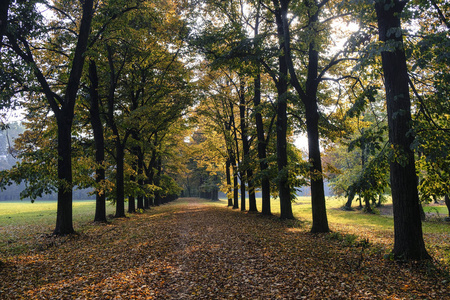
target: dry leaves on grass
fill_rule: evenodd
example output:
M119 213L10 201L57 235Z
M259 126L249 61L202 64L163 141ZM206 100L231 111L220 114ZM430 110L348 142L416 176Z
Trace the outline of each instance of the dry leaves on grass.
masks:
M449 279L439 272L407 265L400 265L383 259L378 247L372 246L364 250L356 243L347 246L342 240L329 238L333 235L312 235L298 223L281 222L274 218L268 218L200 204L193 199L189 206L175 203L156 208L146 213L116 220L107 225L92 225L81 234L61 239L55 239L48 248L44 247L27 254L7 258L0 272L0 294L2 299L326 299L409 299L413 298L444 299L449 295Z

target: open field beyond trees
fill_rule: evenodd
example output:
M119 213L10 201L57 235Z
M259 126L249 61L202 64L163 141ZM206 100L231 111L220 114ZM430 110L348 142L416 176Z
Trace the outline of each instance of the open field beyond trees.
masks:
M104 224L92 224L94 202L74 202L74 220L76 235L58 237L50 235L55 215L52 203L0 203L0 251L0 299L247 299L446 299L449 294L450 237L448 223L433 221L425 222L423 228L427 249L434 258L433 262L411 263L398 263L387 258L393 242L392 216L384 215L367 215L358 211L346 212L339 210L341 200L328 200L330 226L333 232L328 234L310 234L310 206L306 198L301 198L293 206L297 220L281 221L276 217L264 217L226 208L226 201L211 202L194 198L183 198L174 202ZM8 209L20 205L22 212L18 215ZM32 204L34 211L26 211ZM275 213L277 201L273 201Z

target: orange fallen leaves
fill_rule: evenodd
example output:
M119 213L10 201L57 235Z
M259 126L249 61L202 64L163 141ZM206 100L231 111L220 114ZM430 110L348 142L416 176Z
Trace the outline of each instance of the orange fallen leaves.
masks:
M383 259L379 246L371 246L363 253L361 262L361 248L356 246L345 246L340 241L331 239L326 234L314 235L308 233L308 228L299 227L294 230L282 222L269 218L194 203L187 205L180 205L175 202L126 219L118 219L107 225L89 225L81 234L65 238L63 242L31 251L27 254L15 255L3 258L4 265L0 268L0 299L242 299L409 299L414 298L445 299L449 294L449 280L444 274L414 265L400 265Z

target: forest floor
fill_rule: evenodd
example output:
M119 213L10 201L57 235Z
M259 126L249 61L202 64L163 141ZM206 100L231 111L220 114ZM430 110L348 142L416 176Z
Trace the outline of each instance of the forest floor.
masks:
M274 217L264 217L212 205L204 201L192 198L173 202L127 218L116 219L107 224L92 224L76 235L64 237L41 236L35 246L25 253L3 256L0 265L0 299L450 299L450 278L448 272L436 261L428 263L399 263L383 258L387 250L378 244L366 245L363 241L339 233L323 234L310 234L309 229L300 221L281 221Z

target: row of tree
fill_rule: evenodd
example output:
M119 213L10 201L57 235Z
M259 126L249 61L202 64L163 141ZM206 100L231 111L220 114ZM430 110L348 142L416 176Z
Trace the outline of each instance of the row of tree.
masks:
M307 181L311 188L313 222L312 232L329 232L323 184L324 173L330 176L335 187L349 196L348 207L356 193L364 200L366 209L370 213L373 204L381 201L384 193L391 190L394 207L395 233L394 257L409 259L429 259L423 242L421 226L421 210L417 180L423 198L448 194L448 107L446 82L448 66L447 52L448 36L447 18L448 4L444 1L331 1L256 0L252 1L205 1L201 10L191 14L197 25L193 43L205 57L209 68L206 76L201 76L209 88L196 111L204 118L198 129L202 135L209 135L201 148L211 150L207 160L217 162L226 169L226 188L229 198L229 205L238 208L238 189L241 196L241 209L245 210L245 188L249 194L249 211L257 211L254 195L255 186L262 189L262 214L270 214L270 194L278 195L280 202L281 218L293 218L291 204L296 188ZM292 136L296 131L305 132L308 138L308 155L306 163L292 145ZM359 170L345 165L345 159L354 154L358 148ZM322 165L321 149L326 151L325 171ZM409 30L402 30L402 19Z
M95 221L106 221L106 196L116 204L116 217L125 217L125 198L128 197L129 212L134 212L136 208L143 209L173 198L180 193L180 188L169 175L176 171L180 149L175 145L183 143L185 122L180 122L193 101L188 57L184 55L186 28L178 13L176 4L170 1L154 3L150 1L10 1L2 2L2 39L1 50L2 106L20 105L26 111L25 124L27 130L14 142L21 161L8 171L2 173L2 186L25 180L26 188L20 196L35 198L56 190L58 194L58 206L55 234L69 234L74 232L72 221L72 200L74 187L94 187L97 203Z
M29 186L24 195L33 197L58 189L58 214L55 234L72 233L72 190L74 186L95 188L97 203L96 221L104 221L105 196L116 202L116 217L125 216L125 197L129 199L129 212L141 208L160 203L163 196L177 195L184 186L183 193L216 199L219 182L227 193L229 206L246 210L246 192L249 196L249 211L257 212L255 189L262 189L262 214L270 215L271 195L279 197L282 220L294 218L291 204L298 186L310 184L313 221L311 232L328 232L323 174L330 174L336 187L350 196L360 194L370 211L370 202L390 185L394 206L395 240L393 253L396 257L408 259L429 259L422 237L415 157L420 163L421 195L448 194L448 119L447 83L448 5L445 1L355 0L328 0L164 1L156 3L149 1L17 1L2 1L1 14L2 105L7 106L20 102L27 112L27 130L16 142L22 160L16 167L2 174L2 185L25 179ZM343 142L360 151L360 171L355 172L346 167L337 149ZM305 132L309 140L307 159L292 145L292 135ZM322 163L322 149L327 149L325 170ZM405 36L402 19L410 29Z

